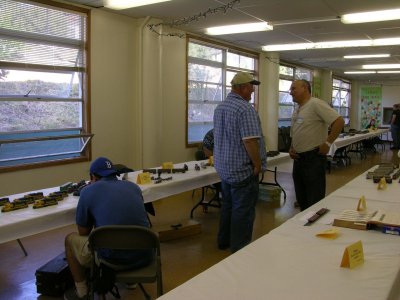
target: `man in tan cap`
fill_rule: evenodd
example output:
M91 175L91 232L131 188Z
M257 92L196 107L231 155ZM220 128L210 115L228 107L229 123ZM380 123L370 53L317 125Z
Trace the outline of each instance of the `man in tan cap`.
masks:
M218 240L218 248L223 249L229 248L233 253L242 248L251 242L253 226L255 215L255 206L258 199L258 174L266 170L266 152L260 119L252 104L249 103L255 86L260 84L250 73L239 72L231 79L232 89L225 101L218 105L214 113L214 165L221 179L222 193L222 202Z

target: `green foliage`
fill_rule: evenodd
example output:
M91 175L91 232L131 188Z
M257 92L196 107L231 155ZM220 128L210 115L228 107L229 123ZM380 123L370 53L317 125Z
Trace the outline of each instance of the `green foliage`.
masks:
M36 80L30 81L0 82L0 95L6 95L21 96L26 95L30 91L29 96L33 98L26 98L26 101L8 101L3 99L0 103L0 132L28 131L35 130L45 130L69 128L76 128L80 127L81 103L64 101L62 99L67 100L69 95L79 98L79 86L75 84L69 92L69 84L59 83L44 82ZM40 99L34 98L35 95L43 97L55 97L57 94L61 99L58 101L45 101L45 99Z

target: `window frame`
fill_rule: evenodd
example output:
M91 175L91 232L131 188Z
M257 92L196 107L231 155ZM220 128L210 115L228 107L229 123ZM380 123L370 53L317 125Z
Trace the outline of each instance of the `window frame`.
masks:
M256 78L258 77L259 63L259 53L243 49L219 42L206 39L191 35L188 34L186 38L186 69L187 73L186 80L186 93L185 140L186 148L198 147L202 144L202 140L196 141L189 141L189 132L190 124L202 124L205 126L210 125L211 130L213 122L209 121L189 122L189 106L191 103L206 104L218 104L224 101L231 88L230 84L226 82L228 73L244 71L252 73ZM193 62L203 63L204 66L217 67L221 69L221 79L219 83L215 83L220 85L221 89L221 100L210 101L206 100L195 100L189 99L190 89L190 83L193 82L206 83L201 81L194 81L189 78L189 64ZM222 51L222 57L220 62L189 56L189 43L193 43L217 49ZM236 54L242 57L248 57L254 60L254 67L252 70L245 68L234 66L230 66L227 61L228 53ZM257 86L253 95L252 103L257 111L258 105L259 90Z
M279 71L279 82L281 82L281 80L289 81L293 81L299 79L305 79L309 81L312 87L313 81L313 70L303 66L299 66L290 64L289 63L281 62L278 67L282 67L292 69L291 75L283 74ZM292 107L292 111L294 111L296 105L293 101L290 103L284 102L280 102L280 94L282 93L287 94L289 98L290 96L290 90L284 91L283 91L279 89L278 91L279 95L278 100L279 101L278 106L278 114L279 114L281 106L282 107ZM291 123L291 118L283 118L278 115L278 122L278 127L282 127L286 125L281 125L282 122L286 122ZM298 74L297 70L306 71L307 71L310 78L304 78Z
M41 97L25 95L19 96L10 95L1 97L0 101L31 101L44 102L49 101L56 103L57 101L70 103L75 102L80 102L80 124L78 127L40 130L16 131L12 132L3 132L3 137L8 135L19 134L26 137L20 138L10 138L0 139L0 154L2 145L12 144L35 143L64 140L78 141L82 146L81 150L70 152L65 148L66 152L35 155L36 161L25 163L22 161L27 158L22 156L15 159L10 159L16 161L20 160L20 164L0 166L0 173L59 165L88 161L91 159L91 138L94 136L91 134L90 91L90 28L91 10L69 4L47 0L31 0L29 4L52 9L83 15L86 21L84 30L83 51L84 63L82 67L57 67L40 64L31 64L20 62L0 62L0 69L41 71L50 71L78 73L81 79L81 97L77 98L72 98L66 97L60 98L54 97ZM63 157L64 155L75 153L76 157ZM40 157L47 157L46 161L41 161ZM71 130L78 133L68 134ZM33 34L27 38L33 38L35 34ZM37 133L41 133L38 137ZM56 40L53 45L56 45Z
M332 91L331 106L342 116L345 121L345 124L348 125L350 124L350 120L351 98L351 81L341 78L334 76L332 78ZM342 100L343 98L341 97L342 92L346 92L348 97L344 97L347 99L347 106L343 106L342 104ZM340 100L340 105L338 106L333 104L335 103L334 99L338 97L337 96L338 94L340 97L339 102ZM339 87L334 84L335 80L340 82L339 83ZM343 108L347 113L346 115L342 114L342 113ZM332 94L336 91L336 97ZM344 87L344 85L348 85L348 88Z

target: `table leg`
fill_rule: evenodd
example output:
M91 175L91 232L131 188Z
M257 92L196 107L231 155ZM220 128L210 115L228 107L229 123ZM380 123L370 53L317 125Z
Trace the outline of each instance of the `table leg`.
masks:
M23 252L24 252L25 256L28 256L27 252L24 247L21 241L19 240L21 239L17 239L17 241Z

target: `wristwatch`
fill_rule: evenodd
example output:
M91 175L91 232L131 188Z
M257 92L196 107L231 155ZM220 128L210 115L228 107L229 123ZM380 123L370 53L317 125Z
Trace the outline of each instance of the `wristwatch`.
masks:
M332 144L327 141L325 141L325 144L329 147L331 147Z

